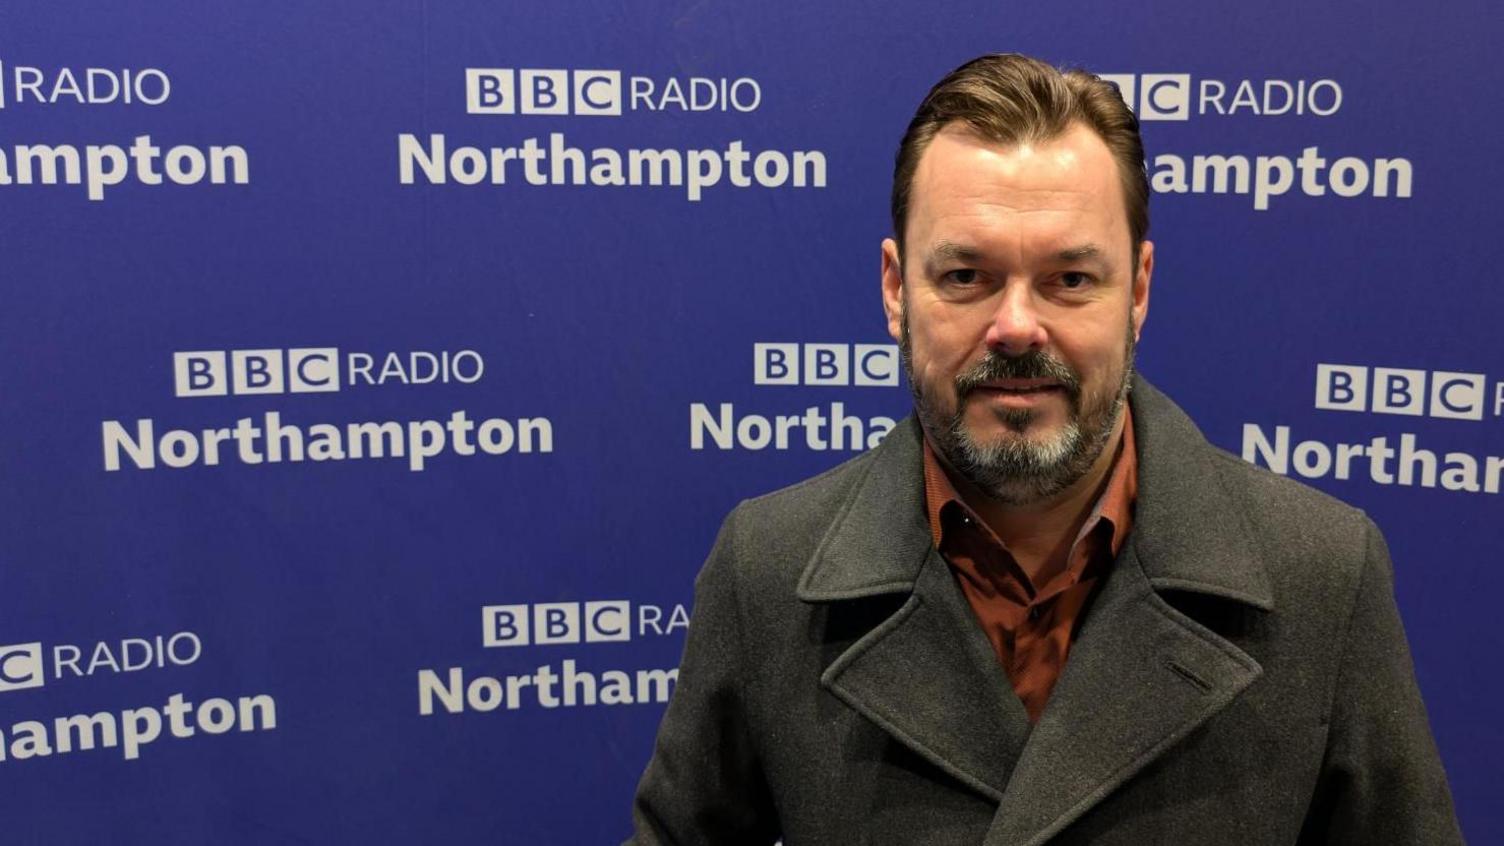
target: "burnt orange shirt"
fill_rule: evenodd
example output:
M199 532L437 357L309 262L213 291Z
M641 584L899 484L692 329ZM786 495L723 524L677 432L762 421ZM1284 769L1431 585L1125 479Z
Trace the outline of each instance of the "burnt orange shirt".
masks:
M924 471L927 513L933 541L946 560L1031 719L1037 721L1060 674L1087 603L1099 579L1115 558L1130 530L1136 491L1136 463L1131 414L1125 406L1123 435L1107 483L1062 561L1054 561L1044 571L1058 574L1042 585L1034 585L1004 544L961 499L926 439L924 450Z

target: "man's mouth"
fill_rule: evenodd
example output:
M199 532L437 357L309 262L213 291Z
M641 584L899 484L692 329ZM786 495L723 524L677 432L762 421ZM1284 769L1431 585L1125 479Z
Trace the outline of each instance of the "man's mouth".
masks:
M1003 379L999 380L991 380L982 384L978 389L1005 394L1022 395L1040 393L1050 391L1061 390L1061 385L1056 381L1049 379Z

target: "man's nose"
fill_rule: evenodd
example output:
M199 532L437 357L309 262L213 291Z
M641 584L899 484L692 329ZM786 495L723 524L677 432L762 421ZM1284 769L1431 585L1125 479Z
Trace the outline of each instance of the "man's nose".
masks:
M1040 320L1032 287L1026 284L1010 281L1002 291L985 339L989 349L997 350L1005 355L1016 355L1044 347L1048 340L1047 334Z

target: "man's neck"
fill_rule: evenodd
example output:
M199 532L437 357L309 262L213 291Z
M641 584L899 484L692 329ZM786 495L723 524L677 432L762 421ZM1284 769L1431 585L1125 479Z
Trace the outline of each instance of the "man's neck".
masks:
M1002 503L986 495L947 466L947 474L967 503L1006 546L1037 586L1044 583L1055 574L1049 571L1049 562L1062 562L1106 484L1122 441L1122 430L1128 415L1122 414L1119 418L1107 443L1086 474L1053 497L1025 505L1014 505Z

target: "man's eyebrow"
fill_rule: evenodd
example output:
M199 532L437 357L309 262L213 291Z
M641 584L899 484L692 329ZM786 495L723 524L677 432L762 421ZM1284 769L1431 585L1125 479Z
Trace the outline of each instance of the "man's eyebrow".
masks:
M924 258L925 267L932 268L953 261L975 264L983 260L984 256L980 249L966 244L943 240L936 243ZM1110 260L1105 250L1093 243L1087 243L1057 251L1053 257L1057 262L1065 264L1089 261L1104 265L1110 265Z
M981 257L981 251L973 247L948 241L940 241L935 244L926 258L928 262L932 264L950 260L973 262Z
M1068 263L1090 259L1105 263L1106 259L1104 251L1096 245L1089 243L1059 251L1055 256L1059 261Z

